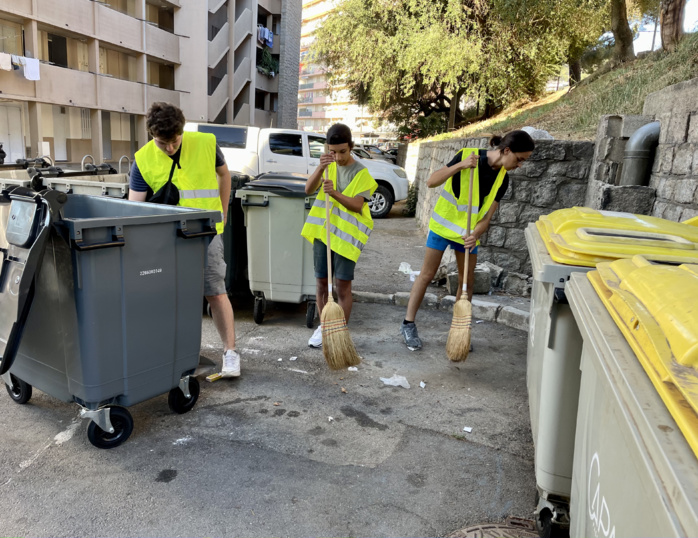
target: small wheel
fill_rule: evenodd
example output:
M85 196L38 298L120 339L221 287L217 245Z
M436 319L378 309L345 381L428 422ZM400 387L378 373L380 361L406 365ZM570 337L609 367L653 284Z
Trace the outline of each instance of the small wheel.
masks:
M306 325L309 329L314 327L314 322L316 310L316 301L308 301L307 305L306 316Z
M172 411L179 414L183 414L191 410L197 401L200 393L200 386L198 380L193 377L189 377L189 387L190 397L187 399L182 391L178 386L169 391L168 404Z
M128 410L122 407L113 406L109 406L109 416L114 432L112 433L102 430L94 421L89 424L87 433L89 441L97 448L106 449L114 448L125 442L130 436L133 430L133 419Z
M255 299L253 310L253 319L256 324L260 324L263 322L265 307L265 298L257 296Z
M24 404L28 402L32 395L32 386L11 374L10 375L11 381L13 386L6 385L6 389L11 398L18 404Z
M379 185L371 197L368 203L372 218L384 218L390 211L393 205L394 197L388 188L383 185Z

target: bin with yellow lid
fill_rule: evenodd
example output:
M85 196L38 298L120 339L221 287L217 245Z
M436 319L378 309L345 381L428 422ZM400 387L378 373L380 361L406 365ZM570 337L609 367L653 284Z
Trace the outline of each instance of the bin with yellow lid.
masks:
M580 374L579 366L582 344L581 336L566 299L565 286L572 273L590 271L588 266L562 264L554 261L535 224L531 222L524 232L531 261L533 280L531 295L527 357L527 383L532 434L535 450L535 471L538 500L534 515L537 529L542 537L558 530L562 531L569 526L569 501L571 489L574 442Z
M555 211L548 215L541 216L536 225L553 259L558 263L593 267L598 263L612 261L619 258L630 258L639 254L646 256L649 260L673 263L698 263L698 227L689 223L679 223L655 217L619 212L601 211L583 207L574 207Z
M576 427L570 513L571 520L570 536L592 536L698 536L698 459L696 455L696 410L691 398L698 376L695 368L698 332L694 305L698 304L698 266L669 266L651 263L639 257L600 264L598 271L572 275L567 287L569 302L583 339L578 411Z

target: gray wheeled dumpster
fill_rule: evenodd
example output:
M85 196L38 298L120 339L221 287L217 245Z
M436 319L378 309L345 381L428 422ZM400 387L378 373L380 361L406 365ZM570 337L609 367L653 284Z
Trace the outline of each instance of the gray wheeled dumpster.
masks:
M260 176L236 191L235 196L240 199L245 218L247 238L247 256L250 289L255 296L253 316L255 323L262 324L267 300L297 304L307 300L306 327L313 327L316 310L316 282L313 263L313 246L300 235L316 195L305 193L306 176L295 174L268 173Z
M134 425L126 407L168 392L170 409L181 414L193 408L199 393L198 381L190 376L198 366L201 335L201 304L203 293L203 272L208 244L215 233L215 222L220 220L220 212L134 202L101 196L69 195L55 191L34 192L28 189L17 188L0 193L0 248L5 258L0 295L0 340L9 343L2 350L0 370L9 394L19 404L30 399L32 386L60 400L80 404L82 416L93 420L88 429L89 440L99 448L112 448L127 440Z

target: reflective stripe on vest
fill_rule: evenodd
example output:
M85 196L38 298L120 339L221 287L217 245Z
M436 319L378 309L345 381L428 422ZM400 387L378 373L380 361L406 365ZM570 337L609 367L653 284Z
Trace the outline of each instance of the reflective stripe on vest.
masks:
M216 151L216 140L213 134L186 131L182 135L181 153L179 163L181 167L176 167L172 179L180 194L180 200L178 205L192 208L223 211L215 165ZM172 159L155 145L152 139L135 154L137 165L144 179L153 192L157 192L167 182L172 166ZM216 229L219 234L223 232L224 226L222 221L216 224Z
M331 243L331 250L352 261L357 261L373 228L373 223L368 205L364 203L360 212L351 211L335 201L331 200L331 213L330 232L332 236ZM311 242L317 239L326 244L326 197L324 191L320 189L307 218L304 226L301 235ZM373 193L377 189L377 184L366 169L362 169L354 177L342 194L348 197L353 198L363 192ZM328 168L328 176L336 188L337 184L336 163L332 163Z
M369 237L372 229L358 221L351 213L341 208L335 203L332 204L331 212L336 215L341 219L354 226L360 231ZM313 205L324 210L326 204L325 200L323 200L316 198ZM324 225L324 218L322 218L322 223L320 224Z
M179 190L180 199L208 198L213 198L219 196L219 189L201 189L197 190Z
M467 219L469 180L469 169L463 169L458 178L461 182L460 198L456 199L453 189L453 183L455 175L447 180L434 208L429 225L429 229L438 235L452 241L462 244L464 243L463 236L467 234ZM502 166L492 188L485 197L482 208L478 206L480 198L479 193L479 165L473 170L473 202L470 227L471 233L479 221L486 216L503 181L506 171ZM479 150L471 148L465 148L459 152L461 161ZM465 181L462 180L465 174Z

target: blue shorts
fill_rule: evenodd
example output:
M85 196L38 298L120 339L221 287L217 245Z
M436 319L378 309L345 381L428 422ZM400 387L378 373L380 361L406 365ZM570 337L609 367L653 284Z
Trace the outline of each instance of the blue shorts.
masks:
M426 247L434 249L439 251L444 252L449 245L454 251L465 253L465 248L462 244L446 239L430 230L427 239ZM477 254L478 250L478 245L475 248L471 249L470 254Z

